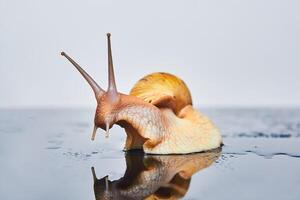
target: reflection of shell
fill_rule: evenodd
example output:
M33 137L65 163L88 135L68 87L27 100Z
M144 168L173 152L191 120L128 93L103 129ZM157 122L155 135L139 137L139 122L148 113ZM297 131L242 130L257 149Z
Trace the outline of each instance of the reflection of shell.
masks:
M192 101L190 92L186 85L181 79L174 75L167 73L153 73L144 77L138 81L130 91L130 95L140 98L145 101L155 105L159 107L172 107L177 114L181 109L187 105L191 105Z

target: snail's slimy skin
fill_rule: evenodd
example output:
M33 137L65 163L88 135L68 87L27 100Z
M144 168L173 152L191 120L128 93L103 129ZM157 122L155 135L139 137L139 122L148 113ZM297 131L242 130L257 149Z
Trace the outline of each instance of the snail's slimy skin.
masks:
M190 105L185 106L177 115L170 108L159 108L136 97L127 95L121 94L117 103L112 106L108 101L107 98L102 98L98 105L95 120L95 124L99 127L105 130L105 121L109 121L109 127L113 127L113 124L117 124L124 128L127 134L125 150L142 149L147 153L154 154L183 154L203 151L218 148L222 142L221 136L218 130L208 118L202 115Z
M214 149L220 147L222 140L221 136L218 129L214 126L212 122L206 117L197 112L191 105L188 105L182 109L177 117L171 110L166 108L162 110L163 115L166 117L168 126L167 130L167 134L161 142L155 148L151 149L146 149L144 148L146 152L150 153L161 154L184 154L188 153L199 152Z
M117 114L116 121L126 130L127 136L125 148L126 150L137 149L143 149L146 153L157 154L183 154L208 150L218 148L222 142L221 136L218 130L209 119L193 109L191 105L184 107L177 116L174 113L171 109L165 108L159 109L153 106L147 105L141 105L143 106L136 105L134 106L130 105L120 110Z
M143 149L145 153L154 154L184 154L209 150L217 148L221 146L222 142L221 134L211 121L193 108L192 103L191 95L185 83L179 78L171 74L165 73L155 73L147 75L136 83L132 89L129 96L118 92L116 87L111 53L110 34L107 34L108 38L108 44L109 82L107 91L105 91L70 57L62 51L61 55L65 56L76 68L86 80L94 91L97 102L97 106L94 123L94 130L92 136L93 141L96 134L97 128L105 129L108 137L109 130L115 123L124 128L127 134L125 150L138 149Z

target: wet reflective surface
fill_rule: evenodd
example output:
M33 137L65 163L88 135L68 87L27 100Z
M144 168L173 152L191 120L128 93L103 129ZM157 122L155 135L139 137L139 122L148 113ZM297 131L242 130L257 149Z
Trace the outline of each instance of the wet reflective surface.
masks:
M202 111L213 119L223 133L225 145L220 152L211 152L181 156L160 156L144 155L139 152L124 153L122 149L125 141L125 132L120 128L114 127L109 138L105 139L104 132L99 130L96 141L92 142L90 136L92 128L93 110L48 109L38 110L0 110L0 199L93 199L105 196L110 198L133 199L147 198L158 199L176 198L191 199L300 199L300 109L207 109ZM97 179L93 176L92 167Z
M203 153L198 153L186 155L146 155L142 152L135 152L131 151L125 154L126 162L126 171L123 177L117 180L111 181L109 180L108 175L100 179L97 178L94 168L92 170L94 181L94 189L96 200L105 199L143 199L147 198L152 199L178 199L184 197L188 190L192 175L197 172L208 167L212 164L219 158L222 149L217 149L212 151Z

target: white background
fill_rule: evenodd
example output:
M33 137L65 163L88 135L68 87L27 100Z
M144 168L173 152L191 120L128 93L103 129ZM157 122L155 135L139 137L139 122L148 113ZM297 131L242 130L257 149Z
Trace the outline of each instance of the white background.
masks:
M172 0L142 2L137 0L115 1L68 1L0 0L0 107L94 107L95 102L92 90L75 69L60 55L60 51L64 50L83 66L97 81L102 87L107 88L107 59L106 32L112 32L112 40L115 71L118 89L126 94L137 80L148 73L159 71L169 72L178 75L187 83L192 93L194 103L198 106L244 106L248 107L259 106L300 106L300 1L281 0L217 1L188 1Z

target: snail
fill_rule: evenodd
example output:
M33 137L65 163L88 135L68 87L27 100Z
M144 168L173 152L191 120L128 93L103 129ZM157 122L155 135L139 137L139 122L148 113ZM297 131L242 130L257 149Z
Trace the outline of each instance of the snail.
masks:
M81 74L91 87L95 95L97 102L97 106L94 121L94 127L92 135L92 140L94 140L98 127L106 131L106 137L108 137L110 128L116 124L124 128L127 136L124 150L142 149L145 153L154 154L184 154L204 151L217 148L222 145L222 138L220 133L211 120L193 108L190 91L182 80L174 75L167 73L153 73L142 78L135 84L128 95L118 92L115 80L112 56L110 34L107 34L108 55L108 87L106 91L99 86L88 73L83 70L73 59L64 52L60 54L67 58Z
M212 165L219 157L221 153L221 149L220 148L203 153L198 153L186 155L149 155L145 156L144 154L130 152L125 155L126 161L126 172L121 179L110 181L108 175L98 179L94 167L92 167L92 172L94 184L94 192L96 200L105 199L145 199L149 200L151 199L155 200L162 199L180 199L184 197L188 191L192 176L196 173Z

